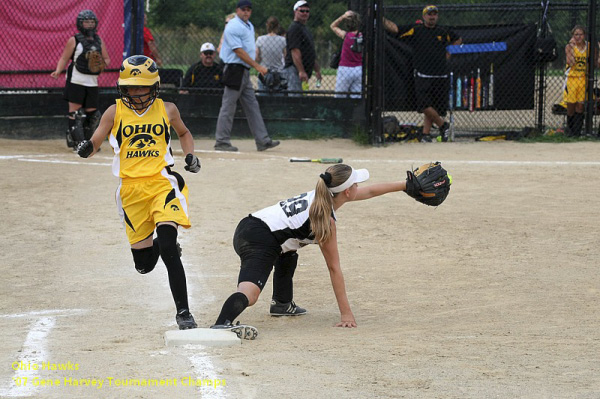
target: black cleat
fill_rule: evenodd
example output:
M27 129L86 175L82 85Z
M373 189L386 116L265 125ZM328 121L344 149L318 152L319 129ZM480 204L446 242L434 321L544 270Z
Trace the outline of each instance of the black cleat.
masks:
M190 329L197 328L197 325L193 317L189 311L188 309L183 309L179 311L178 312L176 316L176 321L178 325L180 330L185 330Z
M271 140L265 144L259 145L257 145L257 151L265 151L265 150L273 148L279 145L280 143L280 141L276 140Z
M239 320L235 325L227 320L225 324L218 325L214 325L209 328L215 329L231 331L235 333L239 339L252 340L256 339L257 335L258 335L258 331L255 327L247 325L240 324Z
M218 143L214 145L214 149L218 151L224 151L233 152L237 152L238 150L238 148L234 146L233 146L229 143Z
M294 316L303 315L307 313L306 309L297 306L293 301L285 303L280 302L272 298L270 309L270 315L275 317L286 316Z
M419 141L423 143L427 143L432 142L432 138L430 134L423 134L420 140Z
M441 141L444 142L448 142L449 138L449 130L450 126L448 122L444 122L444 123L439 129L439 130L441 137Z

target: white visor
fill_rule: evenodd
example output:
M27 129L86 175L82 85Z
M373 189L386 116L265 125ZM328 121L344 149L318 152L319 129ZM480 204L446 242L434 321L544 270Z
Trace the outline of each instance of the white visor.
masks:
M369 179L369 173L367 169L357 169L359 170L352 169L352 172L348 179L345 182L338 186L329 188L330 192L335 194L343 191L351 187L355 183L360 183L365 181Z

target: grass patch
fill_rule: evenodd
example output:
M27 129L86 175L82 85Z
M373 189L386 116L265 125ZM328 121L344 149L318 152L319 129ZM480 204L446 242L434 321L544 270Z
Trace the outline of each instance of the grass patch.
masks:
M317 131L311 130L303 131L302 129L297 131L287 133L275 132L270 136L275 139L288 139L311 140L319 140L336 138L340 137L339 135L329 134Z
M351 134L351 139L357 144L363 146L369 146L371 145L371 141L369 133L365 130L362 126L356 125L353 130Z
M544 135L537 137L526 137L519 140L519 142L530 143L567 143L587 141L599 141L598 136L590 137L569 137L563 134L556 134L552 135Z

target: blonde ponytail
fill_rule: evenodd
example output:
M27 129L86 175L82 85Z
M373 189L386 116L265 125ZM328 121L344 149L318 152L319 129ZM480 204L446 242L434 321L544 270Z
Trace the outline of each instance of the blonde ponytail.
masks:
M309 217L311 225L311 229L317 242L326 242L331 236L332 232L330 219L333 209L333 197L339 194L332 194L328 187L335 187L341 184L347 180L352 172L352 168L344 164L337 164L328 168L324 174L320 177L315 189L315 198L309 210Z

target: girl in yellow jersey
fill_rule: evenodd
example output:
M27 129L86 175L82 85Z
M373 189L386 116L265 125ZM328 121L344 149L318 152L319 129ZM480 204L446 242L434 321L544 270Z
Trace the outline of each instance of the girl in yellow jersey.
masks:
M107 136L114 151L113 174L121 179L116 194L116 200L120 216L125 226L136 269L142 275L153 270L160 255L167 268L170 286L177 310L176 319L179 329L189 329L197 326L189 310L185 272L181 261L177 240L177 226L187 228L191 226L188 216L188 189L182 177L170 169L174 163L171 148L170 125L175 129L185 155L186 170L196 174L200 169L200 162L194 154L194 142L191 134L182 120L175 104L158 99L160 80L156 63L148 57L138 55L127 58L122 64L117 85L121 98L104 113L98 127L89 141L82 142L77 149L80 156L86 158L96 153ZM153 239L155 229L157 237Z
M563 98L567 106L567 124L568 130L567 134L573 136L580 136L584 118L584 102L586 98L586 80L588 53L589 47L585 37L585 28L577 24L571 31L572 37L565 48L566 61L565 80Z

